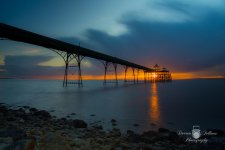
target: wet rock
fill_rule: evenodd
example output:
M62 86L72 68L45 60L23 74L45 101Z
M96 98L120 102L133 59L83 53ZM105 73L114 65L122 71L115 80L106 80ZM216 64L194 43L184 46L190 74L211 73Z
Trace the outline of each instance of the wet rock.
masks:
M135 132L131 130L127 130L127 135L133 135L134 133Z
M111 123L116 123L117 121L115 119L111 119Z
M23 108L27 109L31 108L28 106L23 106Z
M141 134L142 142L146 143L151 144L157 141L158 139L159 134L155 131L150 131L152 130L144 132L143 132L142 136Z
M117 126L117 123L112 123L112 126Z
M127 130L127 135L128 141L137 143L141 142L142 138L140 135L131 130Z
M181 141L181 140L176 132L169 132L169 139L171 142L180 143Z
M165 128L160 128L159 127L158 132L169 132L169 130Z
M8 147L13 143L13 139L10 137L6 137L4 138L0 137L0 149L3 150L7 149L7 147Z
M15 118L13 117L8 117L7 116L6 121L11 122L11 121L15 121Z
M15 115L18 117L22 117L26 114L24 109L20 108L21 109L15 110Z
M7 112L7 108L4 106L0 105L0 113L6 114L5 113Z
M39 146L40 148L38 149L51 150L70 150L71 148L70 144L68 140L68 137L66 136L62 136L56 133L48 133L46 134L40 138Z
M23 139L16 141L11 144L10 146L6 147L6 149L19 150L34 150L38 149L36 147L36 140L34 139Z
M87 128L87 123L82 120L76 119L72 121L72 125L76 128Z
M101 130L103 129L103 126L101 125L93 125L95 126L91 126L96 129Z
M120 129L116 128L112 128L114 129L110 132L110 136L114 136L113 137L117 136L121 136L121 134Z
M39 111L35 108L30 108L30 110L29 108L30 112L34 112Z
M25 122L24 119L20 119L19 121L20 123L24 123Z
M40 110L40 111L33 112L35 113L33 115L41 117L46 119L50 119L51 117L51 116L48 112L44 110Z
M5 137L9 137L13 138L13 140L23 139L21 138L26 137L26 133L22 130L20 130L15 127L10 127L3 130L0 130L0 137L5 138Z
M143 132L142 136L150 136L148 137L153 136L157 136L159 134L155 131L154 131L148 130L150 131Z

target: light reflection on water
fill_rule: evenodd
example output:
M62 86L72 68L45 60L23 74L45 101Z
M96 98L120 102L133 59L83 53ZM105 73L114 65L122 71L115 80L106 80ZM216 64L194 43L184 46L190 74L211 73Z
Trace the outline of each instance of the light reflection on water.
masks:
M153 82L151 86L151 92L150 103L150 107L149 112L150 110L149 114L150 112L150 120L155 123L160 124L160 111L159 104L159 100L157 92L157 83Z

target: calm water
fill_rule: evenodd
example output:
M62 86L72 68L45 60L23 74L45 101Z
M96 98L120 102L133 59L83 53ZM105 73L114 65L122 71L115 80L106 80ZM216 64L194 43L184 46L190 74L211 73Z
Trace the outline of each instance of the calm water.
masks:
M130 129L140 132L150 129L156 129L160 127L164 127L175 130L186 130L191 129L193 125L199 125L201 129L214 128L218 128L225 129L225 80L186 80L174 81L167 83L155 83L132 85L125 86L121 83L118 87L112 86L103 87L102 81L85 81L83 89L72 86L66 88L62 86L62 81L30 80L0 80L0 102L14 107L27 105L33 107L50 111L54 115L61 117L65 117L72 113L77 113L73 118L77 118L82 119L90 123L101 120L105 129L109 129L112 127L110 121L113 118L118 121L118 127L125 130ZM133 127L135 123L139 124L139 127ZM97 116L89 116L94 113Z

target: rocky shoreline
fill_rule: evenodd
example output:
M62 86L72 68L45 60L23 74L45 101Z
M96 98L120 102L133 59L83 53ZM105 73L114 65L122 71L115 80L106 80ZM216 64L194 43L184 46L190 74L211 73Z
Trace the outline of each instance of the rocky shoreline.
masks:
M114 128L110 131L104 131L102 125L96 124L87 124L84 120L61 118L52 117L49 112L43 110L39 110L25 106L18 109L11 109L3 104L0 104L0 150L71 150L90 150L94 149L98 150L115 150L132 149L136 150L143 149L156 150L181 149L185 150L200 149L225 149L224 131L220 130L212 130L218 134L214 137L210 136L201 138L208 138L208 143L197 143L185 142L185 137L180 137L177 133L164 128L159 128L158 131L147 131L141 134L136 133L133 131L129 130L125 133L121 133L120 129ZM112 124L116 124L116 119L111 119Z

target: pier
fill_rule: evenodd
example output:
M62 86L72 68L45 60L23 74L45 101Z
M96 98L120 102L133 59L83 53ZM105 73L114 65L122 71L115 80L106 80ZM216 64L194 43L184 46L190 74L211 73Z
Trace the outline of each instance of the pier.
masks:
M139 72L143 70L144 76L144 82L155 81L171 81L171 74L169 70L165 69L155 68L151 68L147 67L122 59L105 54L98 52L95 50L89 49L76 45L65 42L52 38L48 37L35 33L14 27L6 24L0 23L0 37L2 41L6 39L31 44L47 48L55 52L61 56L65 63L65 69L63 82L63 86L67 86L69 84L78 84L78 86L83 86L82 77L81 64L84 57L88 57L96 59L101 61L103 65L104 73L104 79L103 84L112 83L118 84L118 80L117 76L118 72L118 65L122 65L124 69L124 81L125 83L129 82L127 78L127 73L128 69L132 69L133 79L131 82L135 83L139 83ZM77 80L71 80L73 81L68 80L68 69L77 69ZM109 73L109 69L110 65L113 69L115 79L113 82L107 80L107 74ZM74 61L78 64L72 65L70 61Z

